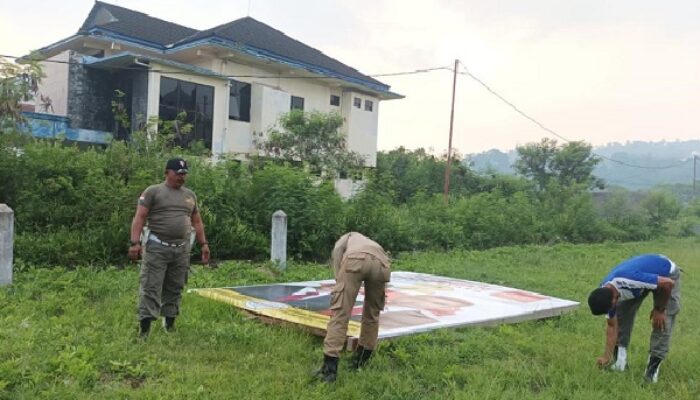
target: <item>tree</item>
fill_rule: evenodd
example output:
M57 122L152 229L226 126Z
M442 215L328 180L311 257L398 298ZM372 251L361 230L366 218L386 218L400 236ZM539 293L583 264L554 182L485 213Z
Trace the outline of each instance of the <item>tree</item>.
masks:
M301 162L307 165L312 173L324 173L334 176L342 172L349 172L359 169L364 166L364 157L358 153L347 149L346 135L340 131L344 121L341 115L335 112L325 113L315 111L307 112L299 110L293 110L279 118L279 126L270 130L268 140L257 144L262 156L293 162Z
M640 206L645 211L648 218L648 222L654 232L658 234L662 232L666 224L677 217L681 210L681 206L678 200L668 193L657 191L652 191L641 201Z
M561 186L566 187L576 185L586 185L589 189L598 188L603 188L603 182L592 174L593 170L600 161L600 158L592 153L592 146L582 141L570 142L558 147L556 140L545 138L538 143L533 143L517 147L518 158L513 166L517 173L531 179L536 182L540 190L544 190L553 179Z
M36 95L39 83L44 76L42 69L37 57L32 56L27 64L19 64L0 57L0 124L4 125L8 123L13 125L23 120L21 113L21 102L30 100Z
M409 150L403 147L386 152L378 152L377 157L377 166L374 176L383 179L378 188L385 186L390 182L395 193L394 202L398 204L406 203L420 192L429 195L443 193L445 171L447 163L447 155L436 156L421 148L414 150ZM481 181L461 160L461 156L457 154L451 158L450 172L450 194L459 195L478 191ZM377 187L377 185L371 185L367 188Z

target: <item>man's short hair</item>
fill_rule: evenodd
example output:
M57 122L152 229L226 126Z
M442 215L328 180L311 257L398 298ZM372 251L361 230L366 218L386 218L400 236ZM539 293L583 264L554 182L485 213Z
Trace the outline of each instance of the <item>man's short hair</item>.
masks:
M613 305L613 290L608 287L599 287L591 292L588 298L588 303L591 311L593 315L600 315L605 314L609 312Z

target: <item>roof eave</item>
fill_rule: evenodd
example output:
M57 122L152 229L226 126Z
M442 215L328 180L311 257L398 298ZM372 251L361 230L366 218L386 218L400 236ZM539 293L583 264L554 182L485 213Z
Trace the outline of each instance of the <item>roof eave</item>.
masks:
M65 38L47 46L41 48L36 51L44 58L49 58L61 53L66 50L70 49L72 44L86 36L80 34L76 34L69 37ZM19 57L17 60L19 62L27 61L31 60L31 54L30 54Z
M94 38L107 37L119 41L126 42L137 47L141 47L146 49L153 50L164 51L167 47L166 45L142 39L132 36L123 34L118 32L103 28L93 28L88 31L89 36Z
M180 70L188 71L194 75L216 78L229 81L229 77L220 74L208 69L161 58L131 53L132 52L124 52L107 57L99 58L87 56L83 56L83 63L87 66L91 66L99 68L121 67L128 64L135 64L151 69L152 64L174 67ZM159 71L165 75L169 73L166 71Z
M322 78L335 78L350 83L361 85L365 90L369 90L383 99L396 99L403 98L404 96L391 92L388 85L372 83L359 78L352 77L314 65L303 62L278 55L269 51L238 43L211 33L211 35L191 41L179 43L165 50L165 53L175 53L184 50L206 45L218 46L254 57L260 59L272 61L293 68L298 68L317 75Z

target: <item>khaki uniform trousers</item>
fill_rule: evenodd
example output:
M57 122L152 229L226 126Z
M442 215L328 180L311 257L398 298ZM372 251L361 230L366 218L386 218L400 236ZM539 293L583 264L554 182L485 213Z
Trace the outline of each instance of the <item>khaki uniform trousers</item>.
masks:
M170 247L149 241L144 252L140 274L140 281L138 314L139 320L146 318L156 319L161 315L167 317L178 317L182 291L186 283L190 264L190 247L189 243L179 247Z
M669 351L672 333L677 315L680 311L681 305L681 288L680 277L681 271L678 267L675 272L668 277L675 281L667 307L666 314L666 328L664 331L653 329L650 337L649 354L658 358L665 359ZM623 347L629 347L636 314L642 303L649 293L648 290L643 296L633 299L621 301L617 304L618 332L617 345Z
M327 327L327 331L324 343L324 354L334 357L339 357L346 340L347 328L360 287L364 283L365 288L363 309L359 344L370 351L376 347L379 324L379 315L385 304L385 287L390 278L390 267L382 264L375 256L364 253L352 253L345 256L339 268L336 272L336 284L333 290L331 300L331 307L332 315Z

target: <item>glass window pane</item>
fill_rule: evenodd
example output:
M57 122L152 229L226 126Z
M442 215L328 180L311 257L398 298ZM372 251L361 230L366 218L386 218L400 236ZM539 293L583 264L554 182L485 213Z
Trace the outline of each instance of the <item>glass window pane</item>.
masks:
M241 119L240 110L240 106L239 102L238 97L232 94L230 95L229 104L229 118L232 119L239 120Z
M178 85L178 81L174 79L162 77L160 81L160 105L164 105L168 106L177 107L178 97L177 99L178 94L177 89Z
M240 89L240 98L239 96L240 104L240 120L243 121L250 122L251 95L251 84L244 84Z
M250 120L251 85L246 83L231 80L229 111L229 118L242 121L249 122Z
M187 111L195 110L196 94L196 89L197 85L190 82L180 81L179 102L178 106L180 109L189 110Z
M210 86L200 85L196 85L196 110L210 117L213 115L213 108L214 88Z

